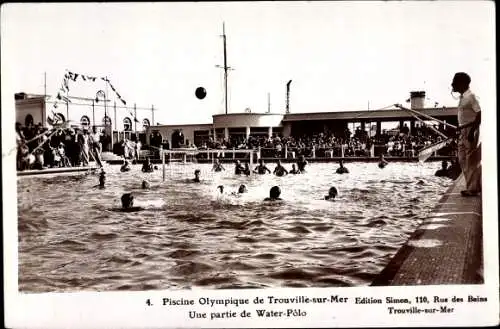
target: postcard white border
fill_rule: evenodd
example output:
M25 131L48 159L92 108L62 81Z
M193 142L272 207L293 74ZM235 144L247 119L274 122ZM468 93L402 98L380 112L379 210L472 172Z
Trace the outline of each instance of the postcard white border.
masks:
M498 236L497 191L496 135L496 106L490 109L483 109L482 137L483 143L483 221L484 273L485 281L484 285L381 287L321 288L294 289L288 288L277 288L261 290L206 290L123 292L100 292L23 294L18 292L18 270L17 201L16 197L17 181L15 166L15 152L8 152L15 148L14 133L15 112L14 93L9 84L11 76L6 50L2 46L2 163L4 246L4 266L5 312L6 326L14 328L68 328L108 328L113 327L130 328L203 327L330 327L427 326L481 326L499 324ZM452 314L416 315L392 315L387 312L387 305L358 305L339 303L321 305L303 304L291 307L307 311L307 316L303 317L257 319L256 317L209 320L202 319L190 320L187 315L189 309L200 312L227 311L224 307L213 308L197 305L193 307L170 307L161 305L162 297L196 299L201 297L220 298L249 298L251 302L256 297L263 297L271 295L285 297L301 295L315 297L337 295L352 298L357 296L382 298L389 296L413 299L417 296L441 296L450 298L455 295L466 298L470 295L488 297L488 303L455 304L456 309ZM496 80L491 75L491 95L496 95ZM264 305L269 309L288 309L289 307ZM261 306L250 304L246 309L252 312ZM154 302L152 307L146 304L147 298ZM240 313L243 307L230 307ZM492 61L492 72L496 72L495 61ZM2 22L2 33L6 29Z

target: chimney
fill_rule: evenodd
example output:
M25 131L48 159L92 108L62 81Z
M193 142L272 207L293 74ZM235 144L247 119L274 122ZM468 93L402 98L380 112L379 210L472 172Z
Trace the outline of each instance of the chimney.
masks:
M23 100L28 98L28 95L24 92L18 92L20 93L15 93L15 100Z
M425 107L425 91L411 91L410 94L410 99L411 109L421 109Z

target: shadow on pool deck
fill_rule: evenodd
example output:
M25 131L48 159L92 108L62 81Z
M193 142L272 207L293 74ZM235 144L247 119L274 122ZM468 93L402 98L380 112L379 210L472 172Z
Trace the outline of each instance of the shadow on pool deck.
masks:
M434 285L445 284L480 284L484 283L483 274L482 229L482 197L462 197L459 192L464 189L465 183L462 174L449 189L429 217L420 225L407 242L397 253L386 267L372 283L372 286Z

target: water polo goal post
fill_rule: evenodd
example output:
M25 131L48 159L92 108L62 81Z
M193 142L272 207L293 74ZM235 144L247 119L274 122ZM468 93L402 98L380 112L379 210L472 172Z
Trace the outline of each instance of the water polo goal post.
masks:
M162 162L163 181L165 180L166 172L166 163L172 163L179 162L184 164L192 161L198 154L206 154L207 156L206 160L210 160L213 164L216 159L221 158L225 160L231 160L235 161L237 160L248 161L250 165L255 164L260 157L260 150L248 149L215 149L201 150L189 148L179 149L181 148L165 150L160 147L160 154ZM244 154L249 156L236 157L237 154Z

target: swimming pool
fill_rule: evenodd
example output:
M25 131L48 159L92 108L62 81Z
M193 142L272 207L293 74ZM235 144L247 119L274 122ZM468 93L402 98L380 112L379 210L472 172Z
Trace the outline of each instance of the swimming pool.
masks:
M342 175L334 174L338 164L309 164L307 174L279 177L271 175L234 176L232 165L225 164L226 171L213 173L209 164L171 164L166 171L166 181L162 182L161 168L153 173L142 173L140 165L134 165L129 173L119 173L119 166L107 166L107 188L97 190L98 176L83 174L47 177L24 177L18 179L19 289L26 292L180 289L193 287L230 288L356 286L369 284L437 203L453 181L432 176L441 163L391 163L383 170L378 168L376 163L348 163L349 174ZM144 206L144 211L133 213L116 212L112 209L120 206L120 196L126 192L135 193L135 205ZM281 186L283 202L276 203L262 202L273 185ZM339 198L333 202L322 200L331 185L339 190ZM201 169L203 182L199 184L189 182L196 168ZM240 184L246 184L249 192L241 197L231 196ZM152 184L151 190L140 190L143 178ZM220 196L215 188L224 184L227 195ZM276 165L267 164L272 171Z

